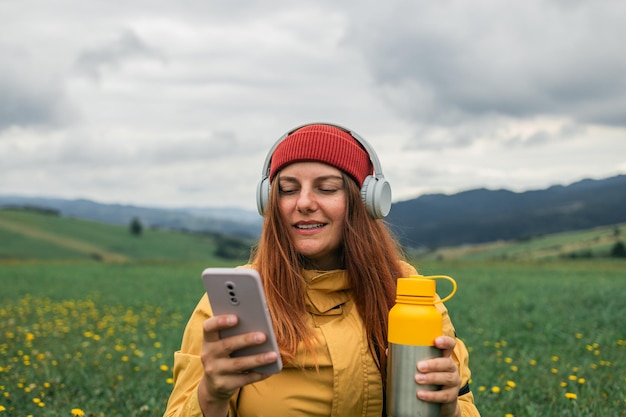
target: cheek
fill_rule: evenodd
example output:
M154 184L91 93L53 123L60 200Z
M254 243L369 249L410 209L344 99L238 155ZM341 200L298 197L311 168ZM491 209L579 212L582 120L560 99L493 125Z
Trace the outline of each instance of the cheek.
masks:
M341 197L336 200L329 208L329 210L334 220L339 223L343 223L347 209L347 203L345 198Z
M284 197L280 197L277 201L277 203L278 209L282 217L286 217L287 214L292 211L293 203L290 199Z

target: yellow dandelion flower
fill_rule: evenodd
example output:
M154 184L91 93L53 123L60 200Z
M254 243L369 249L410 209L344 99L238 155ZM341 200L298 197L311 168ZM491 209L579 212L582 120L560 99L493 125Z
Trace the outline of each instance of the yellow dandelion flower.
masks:
M170 385L174 384L173 383L173 379L174 378L170 377L166 379L166 383Z
M537 361L535 359L531 359L529 362L529 363L531 366L535 366L537 365Z
M553 362L557 362L559 359L559 357L555 355L551 357L551 359Z
M585 378L579 378L578 381L579 384L584 384L586 382Z
M577 380L577 376L575 375L569 375L568 379L571 381L573 381Z
M508 357L505 357L504 362L508 364L512 363L513 359L512 361L512 358Z
M6 411L6 408L4 406L0 405L0 412Z
M556 374L558 373L558 369L554 368L552 368L551 371L551 373Z
M486 387L484 386L480 386L479 388L479 392L483 392L486 391Z
M567 382L563 381L560 383L561 388L562 387L566 387L567 386Z
M83 417L85 414L83 410L79 408L75 408L71 410L71 412L72 416Z
M577 395L574 393L566 392L565 395L566 398L569 399L575 399L573 400L577 399Z
M506 416L504 417L514 417L514 414L508 413L504 415Z
M160 370L165 372L169 370L169 367L167 365L163 364L161 365L160 366Z
M583 336L582 333L576 333L575 335L576 339L582 339Z
M515 365L513 365L510 367L511 371L516 372L518 371L518 367Z
M491 388L491 392L494 393L499 393L501 391L500 387L496 386L494 386Z
M516 387L516 383L514 381L508 380L510 381L507 381L506 385L512 388L515 388Z

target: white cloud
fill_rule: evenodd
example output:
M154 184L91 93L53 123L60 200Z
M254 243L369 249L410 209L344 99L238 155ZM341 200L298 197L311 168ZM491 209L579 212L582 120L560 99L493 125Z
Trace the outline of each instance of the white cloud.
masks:
M626 56L621 52L626 6L617 1L577 2L538 0L504 5L494 0L440 2L396 0L381 4L367 1L305 4L283 1L207 2L198 0L83 3L72 0L51 3L39 0L0 3L0 154L0 192L90 198L102 201L157 205L234 205L255 209L254 192L266 151L282 133L297 125L313 121L329 121L347 126L366 138L378 152L397 199L407 199L423 192L459 190L482 186L526 189L625 172L626 132Z

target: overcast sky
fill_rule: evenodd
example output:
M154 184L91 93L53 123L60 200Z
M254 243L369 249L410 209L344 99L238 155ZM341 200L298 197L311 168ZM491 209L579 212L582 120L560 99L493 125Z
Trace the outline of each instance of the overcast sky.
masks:
M450 193L479 187L527 190L626 173L626 2L621 0L435 1L398 0L378 1L333 1L89 0L0 0L0 194L92 199L101 202L168 207L193 206L233 206L256 210L255 192L267 150L286 131L306 122L323 121L341 124L357 132L375 148L396 202L432 192Z

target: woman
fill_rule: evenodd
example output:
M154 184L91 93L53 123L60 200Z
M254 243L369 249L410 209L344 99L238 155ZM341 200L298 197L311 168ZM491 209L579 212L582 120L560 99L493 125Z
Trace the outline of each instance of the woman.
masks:
M395 278L416 274L415 269L403 260L397 245L380 218L387 214L390 204L390 192L375 154L363 139L339 126L324 124L311 124L298 128L282 137L268 155L258 193L259 210L265 217L262 233L248 267L257 269L262 278L284 366L280 374L268 375L246 371L254 367L278 360L274 353L235 358L228 356L232 351L263 342L265 335L257 332L220 340L218 331L236 325L236 316L212 316L207 297L203 296L186 326L180 351L175 353L174 385L165 416L339 416L385 416L384 395L387 343L387 315L395 301ZM444 356L416 364L416 396L422 400L441 403L441 416L478 416L469 387L468 353L463 343L457 339L445 307L437 304L444 316L444 335L434 342ZM419 390L419 384L442 385L439 391Z

